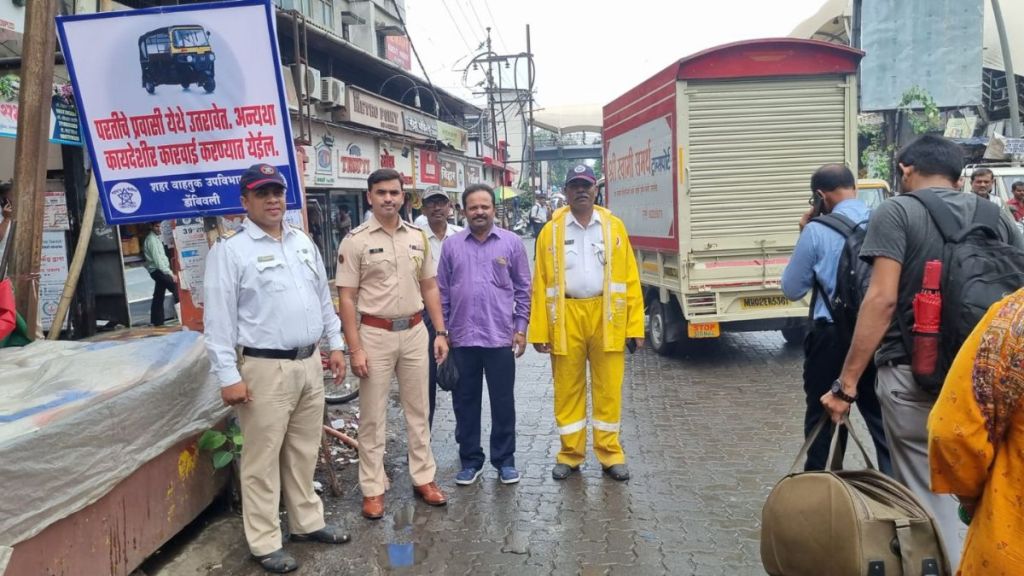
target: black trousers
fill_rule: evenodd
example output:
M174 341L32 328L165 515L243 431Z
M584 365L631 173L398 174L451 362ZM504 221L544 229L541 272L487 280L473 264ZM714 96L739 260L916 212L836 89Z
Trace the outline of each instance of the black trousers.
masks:
M481 418L483 378L486 377L491 409L490 460L494 467L515 466L514 454L516 445L514 388L515 374L515 360L512 348L457 347L453 349L459 372L459 383L453 394L453 403L456 420L456 435L462 467L482 468L486 458L481 447Z
M849 346L835 325L821 321L815 321L804 341L805 358L803 372L806 407L804 429L806 438L825 412L820 400L822 395L830 391L832 383L839 377ZM876 370L872 363L858 382L858 399L856 403L866 423L876 449L879 470L891 477L892 471L890 455L883 428L881 409L875 390ZM810 447L804 470L823 470L826 466L834 425L830 423ZM839 449L845 452L848 435L845 428L840 431Z
M149 273L154 282L154 288L151 305L151 324L155 326L160 326L164 324L164 301L166 293L169 292L173 295L175 304L179 303L179 295L177 286L172 276L159 270L155 270Z
M541 231L544 226L545 222L541 221L531 221L531 225L533 230L533 234L534 238L538 238Z

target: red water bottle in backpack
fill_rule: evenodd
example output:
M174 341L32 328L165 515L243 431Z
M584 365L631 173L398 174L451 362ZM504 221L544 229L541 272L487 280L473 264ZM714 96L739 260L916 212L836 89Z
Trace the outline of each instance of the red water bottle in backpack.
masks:
M921 290L915 295L912 306L914 315L913 340L911 354L911 363L912 371L915 376L927 377L933 375L937 368L941 339L941 320L942 298L940 287L942 271L942 262L938 260L929 260L925 265Z

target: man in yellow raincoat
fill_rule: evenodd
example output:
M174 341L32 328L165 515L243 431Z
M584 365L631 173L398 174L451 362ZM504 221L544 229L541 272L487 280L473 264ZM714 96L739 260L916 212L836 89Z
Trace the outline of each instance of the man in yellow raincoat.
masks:
M563 480L578 470L585 457L587 429L586 398L588 361L590 366L593 414L594 451L606 474L618 481L628 480L629 473L619 440L624 354L628 339L642 347L644 334L643 301L635 258L624 224L607 209L595 206L596 178L591 167L581 164L568 170L565 187L568 206L557 210L537 238L536 261L528 339L538 352L551 354L554 377L554 407L562 446L551 474L557 480Z

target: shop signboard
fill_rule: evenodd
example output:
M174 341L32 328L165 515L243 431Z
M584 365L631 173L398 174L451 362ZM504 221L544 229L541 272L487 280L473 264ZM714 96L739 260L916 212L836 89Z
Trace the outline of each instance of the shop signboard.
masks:
M411 44L409 38L405 36L388 35L385 40L385 59L399 66L408 71L411 70Z
M339 179L338 185L344 187L364 189L366 185L366 181L369 176L376 168L376 153L377 147L373 139L365 136L353 134L343 134L339 142L337 175Z
M450 190L459 190L458 175L458 165L456 161L448 158L442 158L440 164L441 164L440 175L440 184L443 189Z
M417 160L418 170L416 188L422 188L426 185L440 185L441 181L441 167L438 152L421 149L417 149Z
M341 114L343 120L398 134L403 134L403 111L399 105L392 103L351 86L346 86L346 105Z
M287 207L300 207L299 175L284 92L279 54L274 31L274 8L268 0L241 0L229 3L192 5L58 17L58 29L107 221L114 224L238 213L243 211L238 193L241 174L254 163L275 165L287 182ZM181 58L193 59L191 71L185 75L174 62Z
M468 132L464 129L441 121L437 121L437 138L445 144L464 153L468 150Z
M484 181L482 175L482 171L480 165L471 164L467 163L466 168L466 172L467 184L480 183Z
M378 142L378 157L379 167L385 169L393 169L399 172L402 176L403 186L414 186L413 175L413 150L409 145L390 141L381 138Z
M434 118L412 111L404 110L404 123L406 133L420 135L432 139L438 139L438 128L439 122Z

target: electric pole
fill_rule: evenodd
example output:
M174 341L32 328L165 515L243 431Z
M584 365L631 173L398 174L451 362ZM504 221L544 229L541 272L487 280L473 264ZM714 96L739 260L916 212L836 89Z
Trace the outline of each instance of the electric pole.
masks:
M994 17L1000 41L1003 59L1006 82L1010 104L1009 108L1010 116L1010 138L1020 138L1020 124L1019 103L1015 76L1013 70L1012 61L1006 29L1001 10L999 0L991 0Z
M534 110L534 100L533 96L534 76L534 65L531 44L530 25L526 24L526 39L528 74L529 121L530 163L530 175L531 193L536 191L536 186L533 180L538 173L536 162L535 145Z
M487 89L488 111L489 121L491 126L492 138L492 144L494 147L496 158L498 147L497 149L498 140L497 136L496 117L494 107L494 100L493 96L494 92L493 77L492 69L493 65L492 57L491 28L487 26L486 30L487 34L486 43L488 57L487 66Z
M15 148L14 180L16 229L13 241L12 277L14 281L16 309L26 321L30 337L34 339L37 331L39 307L39 275L41 258L45 186L50 107L53 90L54 53L56 49L55 19L58 5L57 0L34 0L26 4L16 143Z

